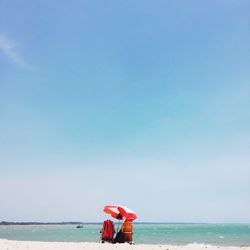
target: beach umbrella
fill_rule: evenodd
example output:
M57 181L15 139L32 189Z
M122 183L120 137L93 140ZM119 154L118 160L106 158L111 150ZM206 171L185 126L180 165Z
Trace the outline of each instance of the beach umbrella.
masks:
M137 215L130 209L124 206L120 205L106 205L103 210L105 213L109 214L114 218L118 219L119 220L132 221L136 219L137 217Z

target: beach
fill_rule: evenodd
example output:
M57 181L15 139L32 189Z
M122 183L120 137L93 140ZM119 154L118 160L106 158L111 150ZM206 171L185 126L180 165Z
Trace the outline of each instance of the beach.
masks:
M74 1L28 0L0 0L0 238L0 250L120 250L147 250L151 249L178 250L229 250L250 249L250 74L250 51L249 18L250 0L174 1L115 0L103 1L79 0Z
M19 241L0 239L0 249L3 250L120 250L118 249L125 250L192 250L204 250L202 249L211 250L250 250L250 247L243 246L235 247L216 246L200 244L189 244L184 246L159 244L154 245L150 244L139 244L131 245L126 243L122 244L97 243L83 242L52 242L30 241Z

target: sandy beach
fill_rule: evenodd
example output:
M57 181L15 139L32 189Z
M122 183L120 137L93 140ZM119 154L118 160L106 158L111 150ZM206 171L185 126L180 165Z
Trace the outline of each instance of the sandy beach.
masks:
M49 242L27 241L14 241L10 240L0 239L0 249L3 250L62 250L114 250L118 249L125 250L192 250L204 250L202 249L211 250L219 249L222 250L250 250L250 247L241 246L239 247L229 247L215 246L199 244L191 244L183 246L165 245L148 245L142 244L134 245L124 244L94 243L85 242L81 243L61 242Z

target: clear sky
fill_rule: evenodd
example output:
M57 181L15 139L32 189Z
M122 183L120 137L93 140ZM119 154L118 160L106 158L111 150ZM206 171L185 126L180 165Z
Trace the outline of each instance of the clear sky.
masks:
M85 0L62 1L44 0L0 0L0 200L0 220L23 221L100 221L106 218L102 211L103 206L109 204L123 204L137 212L138 221L209 222L250 222L250 2L246 0L175 1L109 0L105 1Z

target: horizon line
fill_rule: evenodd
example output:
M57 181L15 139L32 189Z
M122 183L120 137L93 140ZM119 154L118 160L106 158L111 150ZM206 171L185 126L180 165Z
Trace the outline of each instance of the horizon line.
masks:
M16 225L20 224L31 225L54 224L52 225L63 224L101 224L104 222L102 221L56 221L52 222L46 221L0 221L0 225L12 225L10 224ZM191 222L193 221L188 222L162 221L133 221L133 223L138 224L250 224L250 222ZM119 223L121 221L114 221L115 223Z

